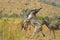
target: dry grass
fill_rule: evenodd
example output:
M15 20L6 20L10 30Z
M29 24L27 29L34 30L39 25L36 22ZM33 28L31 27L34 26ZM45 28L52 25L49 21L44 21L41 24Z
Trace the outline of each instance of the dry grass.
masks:
M43 9L38 13L39 15L48 16L54 15L55 12L55 15L60 15L60 8L55 7L51 5L46 4L42 2L38 2L38 0L30 0L32 1L26 0L21 0L23 1L20 0L16 1L18 0L14 0L8 1L10 0L3 0L5 1L1 0L0 1L0 10L3 10L2 14L3 13L4 14L5 13L10 14L15 13L19 14L22 13L23 10L27 8L33 9L34 8L38 8L42 7ZM26 6L26 4L27 4L27 5Z
M9 0L0 0L0 12L1 10L4 10L2 11L2 14L6 13L5 14L12 14L12 13L16 13L19 14L22 13L23 10L25 10L27 8L33 9L33 8L39 8L42 7L43 9L38 14L43 16L54 16L54 15L59 15L60 16L60 8L55 7L51 5L49 5L42 2L38 2L37 0L31 0L30 2L29 0L18 0L18 1L17 0L11 0L10 2ZM20 27L22 26L20 25L22 21L22 19L21 18L2 18L2 19L0 19L0 40L3 40L4 39L4 40L28 40L28 38L25 38L25 36L29 36L33 30L32 29L35 29L31 27L31 30L30 31L29 30L27 34L29 34L29 35L25 35L25 31L24 30L20 31ZM40 34L40 38L39 39L36 39L34 38L34 39L31 39L31 40L49 40L50 39L50 36L48 36L49 35L49 31L48 28L46 26L44 26L44 30L43 31L44 31L44 33L46 34L46 37L42 37L42 35ZM51 40L60 40L60 30L59 31L56 31L56 36L58 38L54 39L53 38ZM27 6L26 4L28 4ZM52 38L52 35L51 35ZM30 26L30 25L29 25ZM30 39L29 40L30 40Z
M26 35L24 30L20 31L20 29L21 25L20 25L22 21L22 19L20 18L3 18L1 19L0 20L0 39L3 40L3 39L6 40L50 40L48 39L54 40L59 40L60 38L60 30L56 31L56 39L53 38L53 33L50 37L49 32L49 31L47 27L44 25L43 28L43 32L45 33L46 37L43 37L41 34L40 32L39 35L40 33L40 37L38 39L34 38L32 39L26 38L26 36L29 37L33 31L32 29L34 29L30 24L29 27L31 27L31 30L28 30ZM52 38L53 39L51 39L51 38Z

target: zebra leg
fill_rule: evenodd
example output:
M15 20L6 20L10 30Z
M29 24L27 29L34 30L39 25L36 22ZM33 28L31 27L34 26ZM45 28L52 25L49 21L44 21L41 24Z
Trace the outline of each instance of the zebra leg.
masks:
M42 25L39 29L41 32L43 36L44 38L45 36L45 34L41 31L43 30Z
M41 30L38 32L41 32L44 38L45 36L45 35ZM37 33L36 38L39 38L39 34L38 35Z
M55 32L56 31L52 30L53 31L54 39L56 38Z
M27 22L25 22L21 24L21 27L20 32L23 28L24 29L26 33L28 26Z
M28 24L26 23L25 22L24 27L25 32L27 32Z
M20 32L24 27L24 23L21 23L21 25Z
M52 40L52 36L51 38L52 34L51 35L52 31L53 30L49 29L49 36L48 34L49 40Z
M42 31L42 27L35 27L33 34L32 34L31 38L35 36L38 36L38 34L41 30L42 35L45 37L45 35Z
M45 36L45 35L41 30L41 32L43 36L44 38Z
M37 31L39 32L37 33L41 32L43 36L44 38L45 36L45 35L42 31L43 27L42 29L42 26L40 26Z
M38 32L37 33L37 28L36 26L30 38L33 38Z

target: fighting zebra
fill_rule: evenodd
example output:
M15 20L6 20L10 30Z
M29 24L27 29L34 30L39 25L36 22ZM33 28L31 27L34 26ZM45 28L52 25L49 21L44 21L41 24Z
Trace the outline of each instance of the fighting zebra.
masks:
M44 18L42 24L43 26L45 24L48 28L50 31L50 36L52 31L55 39L56 38L55 34L55 30L60 30L60 18L56 20L59 22L55 23L51 23L53 22L49 21L49 17L48 19Z
M43 8L39 8L39 9L35 9L31 10L31 11L24 23L26 25L25 23L30 23L34 28L34 30L31 36L30 37L30 38L34 38L33 37L38 35L39 31L41 32L44 37L45 37L45 35L42 31L42 27L40 22L39 21L37 17L36 19L36 13L40 12L38 11L42 9Z

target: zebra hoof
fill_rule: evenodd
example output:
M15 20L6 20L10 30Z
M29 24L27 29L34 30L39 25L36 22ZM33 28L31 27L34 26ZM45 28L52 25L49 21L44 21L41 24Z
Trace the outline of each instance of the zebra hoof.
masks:
M45 34L43 34L43 37L45 37Z

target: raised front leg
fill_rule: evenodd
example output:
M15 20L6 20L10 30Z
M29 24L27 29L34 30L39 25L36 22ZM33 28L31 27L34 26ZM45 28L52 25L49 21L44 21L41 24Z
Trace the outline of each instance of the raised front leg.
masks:
M25 32L27 32L28 28L28 23L26 23L25 22L24 27Z

